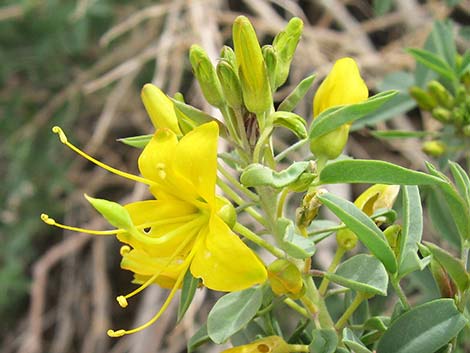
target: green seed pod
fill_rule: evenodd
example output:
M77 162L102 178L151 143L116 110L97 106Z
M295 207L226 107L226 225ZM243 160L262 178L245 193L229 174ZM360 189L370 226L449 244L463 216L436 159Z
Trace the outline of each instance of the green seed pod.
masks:
M446 146L442 141L436 140L432 140L434 141L427 141L423 143L422 147L422 151L428 155L434 157L439 157L446 152Z
M238 77L231 64L225 59L221 59L217 65L216 69L217 75L220 81L223 93L228 104L231 108L236 109L240 109L243 105L243 100L241 88L240 83Z
M192 45L190 51L190 61L195 75L199 83L204 96L209 103L214 106L220 108L225 104L221 86L214 67L211 62L206 52L202 48L197 45Z
M449 92L441 83L435 80L429 82L427 86L429 94L430 94L435 101L437 101L438 105L439 105L445 108L450 109L452 108L454 104L452 95Z
M278 296L287 295L294 299L298 298L304 293L304 288L301 271L292 263L285 259L277 259L267 267L268 275L272 291Z
M417 86L412 86L409 90L410 95L415 99L417 103L420 108L426 111L430 111L431 110L437 106L437 102L436 101L429 93Z
M347 251L353 249L357 244L358 239L356 235L350 230L346 228L344 229L340 229L336 234L336 240L339 247Z

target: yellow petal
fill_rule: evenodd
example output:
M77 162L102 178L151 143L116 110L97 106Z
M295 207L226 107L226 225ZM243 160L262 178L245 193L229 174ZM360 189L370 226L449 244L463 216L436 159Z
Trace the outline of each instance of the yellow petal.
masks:
M231 348L223 351L222 353L288 353L292 351L289 346L280 336L269 336L260 339L248 344Z
M359 208L365 213L370 216L376 211L381 208L392 208L401 187L397 185L391 185L377 184L370 187L366 190L355 200L354 204Z
M214 206L215 198L215 188L217 168L217 158L218 126L215 122L211 122L198 126L182 138L179 142L173 155L174 167L175 172L186 179L187 181L192 183L199 196L203 198L205 201Z
M145 84L141 93L141 97L147 112L155 128L168 128L178 135L182 135L178 125L178 120L174 110L173 102L157 87L152 84Z
M329 108L340 105L351 104L358 103L364 101L368 98L368 89L360 75L356 62L351 58L348 57L337 60L331 71L316 92L314 100L314 117Z
M264 265L250 248L242 242L242 240L230 230L228 226L217 216L213 215L207 228L203 229L198 237L204 237L199 249L197 249L190 268L192 275L197 278L201 278L205 286L212 290L225 291L237 291L245 289L257 284L264 283L267 278L267 272Z

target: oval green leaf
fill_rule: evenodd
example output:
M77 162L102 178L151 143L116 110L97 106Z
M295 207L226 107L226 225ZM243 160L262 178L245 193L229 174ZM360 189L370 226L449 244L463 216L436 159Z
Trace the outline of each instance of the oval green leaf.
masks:
M373 353L359 340L361 339L357 338L353 331L348 328L344 328L343 331L343 343L354 352L357 353Z
M207 321L207 331L209 336L215 343L219 344L224 342L241 329L255 316L262 303L262 292L261 287L256 287L241 291L229 293L220 298L209 313Z
M282 101L277 110L288 111L292 111L302 99L305 95L312 85L317 74L312 74L300 82L296 88Z
M390 327L384 334L380 341L377 349L377 353L427 353L434 352L445 345L462 330L467 323L467 319L458 311L453 299L438 299L416 307L405 313L395 320Z

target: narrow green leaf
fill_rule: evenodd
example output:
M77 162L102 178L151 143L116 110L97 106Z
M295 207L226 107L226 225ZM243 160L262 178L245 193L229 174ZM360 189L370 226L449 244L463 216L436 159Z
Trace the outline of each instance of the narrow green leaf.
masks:
M451 21L443 20L445 21L434 21L433 25L433 29L430 35L431 36L434 48L434 51L437 55L445 60L449 67L453 69L455 68L457 52L456 43L454 37L454 27Z
M320 174L320 184L348 183L368 183L375 184L377 183L395 185L438 185L445 184L443 180L437 177L420 172L415 171L390 163L382 161L370 160L351 159L349 160L341 160L327 164Z
M397 264L394 254L381 230L377 226L369 217L351 202L329 193L317 196L322 202L322 203L330 209L350 230L354 232L361 241L384 265L387 270L392 273L397 272Z
M113 226L120 229L128 230L134 228L132 220L127 210L122 206L118 203L102 199L93 198L85 194L84 196L91 205Z
M399 253L398 264L399 266L398 277L401 278L416 270L422 269L421 261L417 253L418 249L418 245L421 241L423 229L423 218L421 200L418 187L414 185L412 186L406 186L402 188L403 206L402 205L403 212L403 225L399 245Z
M207 331L209 336L214 342L219 344L224 342L241 329L255 316L262 303L262 291L261 287L256 287L241 291L229 293L220 298L209 313L207 321Z
M375 110L398 93L398 91L390 90L391 91L382 92L370 98L364 102L348 105L339 106L330 108L318 115L313 122L309 134L309 138L312 139L323 135L334 130L342 125L353 122L361 118Z
M179 323L183 317L193 300L197 288L199 283L199 279L193 277L190 271L188 269L183 280L181 295L177 313L177 323Z
M436 135L432 132L424 131L415 131L393 130L387 130L385 131L371 131L371 135L372 135L377 138L386 139L396 139L415 138L419 138L428 136L432 135Z
M453 299L439 299L421 305L406 312L395 320L390 327L384 334L378 345L377 353L427 353L434 352L445 345L460 332L467 323L467 319L458 310Z
M252 164L247 167L240 176L240 180L242 184L248 187L261 186L270 186L276 188L282 188L296 181L309 166L309 161L302 161L300 162L295 162L286 169L280 172L275 171L266 166L259 164Z
M408 48L406 51L414 57L416 61L420 62L423 65L434 71L439 74L443 77L447 79L452 81L456 79L453 69L449 66L447 62L442 59L437 55L431 52L422 49L412 48Z
M272 120L274 126L287 128L292 131L295 135L301 139L305 139L307 137L306 122L304 118L294 113L289 112L285 111L277 111L270 116Z
M280 245L283 250L289 255L295 258L300 259L304 259L310 257L314 254L316 250L314 241L310 238L306 238L296 233L296 228L294 225L292 220L285 218L279 218L276 222L276 235L282 238L280 240Z
M357 353L373 353L359 340L361 339L357 338L353 331L348 328L344 328L343 331L343 343L354 352Z
M147 135L143 135L130 137L124 138L119 138L117 141L121 142L132 147L138 148L141 149L145 148L145 147L152 138L154 136L151 134Z
M308 91L311 87L316 77L316 74L312 74L306 78L301 81L295 88L281 103L278 108L278 110L287 111L292 111L303 98Z
M428 242L424 242L427 248L431 253L435 260L444 268L455 283L459 289L462 292L468 288L470 284L470 276L467 272L464 265L461 261L445 250L432 243Z
M468 175L462 167L458 163L451 161L449 161L450 170L455 181L456 186L458 191L460 195L467 203L470 207L470 179Z
M312 333L312 340L309 346L310 353L334 353L336 349L338 342L338 337L334 329L315 329Z
M364 254L360 254L350 258L339 265L335 273L325 273L325 277L334 282L343 286L354 290L358 292L374 295L380 295L384 296L387 294L388 280L388 274L383 264L374 256Z
M207 324L204 324L188 341L187 343L187 347L188 353L192 353L193 352L200 346L210 341L210 338L207 332Z

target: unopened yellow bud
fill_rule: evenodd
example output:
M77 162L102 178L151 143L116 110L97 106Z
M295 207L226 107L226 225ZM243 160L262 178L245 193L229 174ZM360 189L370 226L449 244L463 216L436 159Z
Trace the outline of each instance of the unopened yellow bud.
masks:
M270 110L273 104L271 90L268 75L260 46L255 32L249 20L244 16L238 16L233 25L233 37L234 47L238 68L238 72L242 89L244 102L247 109L251 112L260 114Z
M141 97L146 110L155 128L168 128L176 134L181 135L180 129L178 125L178 120L174 110L174 106L172 101L157 87L152 84L145 84L141 92Z
M214 106L221 108L224 104L224 99L221 86L214 67L211 62L210 59L204 49L197 45L192 45L190 49L190 61L195 75L198 81L204 96L209 103Z
M438 140L435 140L431 141L427 141L423 143L422 147L422 151L428 155L434 157L439 157L443 154L444 154L446 150L446 146L444 142Z
M225 198L220 196L216 196L216 203L217 215L231 228L233 228L237 220L237 215L234 207L230 201L229 201Z
M451 122L452 118L452 112L449 110L445 108L439 107L435 107L437 108L432 109L431 113L434 118L439 121L445 124Z
M240 109L243 104L243 100L241 88L239 80L237 75L234 69L230 63L226 59L221 59L217 65L216 72L221 84L222 90L225 97L227 103L231 108L236 109Z
M450 109L453 107L453 98L452 96L446 88L439 82L435 80L433 80L428 83L427 87L429 93L439 105L445 108Z
M356 235L350 230L346 228L347 229L340 229L336 234L336 240L339 247L345 250L350 250L354 248L357 244L358 239Z
M299 298L303 293L303 287L302 275L299 269L291 262L285 259L278 259L269 265L267 269L272 292L279 296L287 295L295 299Z
M427 92L421 88L417 86L412 86L409 90L409 95L410 93L411 97L415 99L417 103L420 108L426 111L430 111L431 110L437 106L437 103L435 99Z
M220 353L288 353L291 351L289 345L281 337L277 336L270 336L255 341L249 344L244 345L235 347L225 350Z

